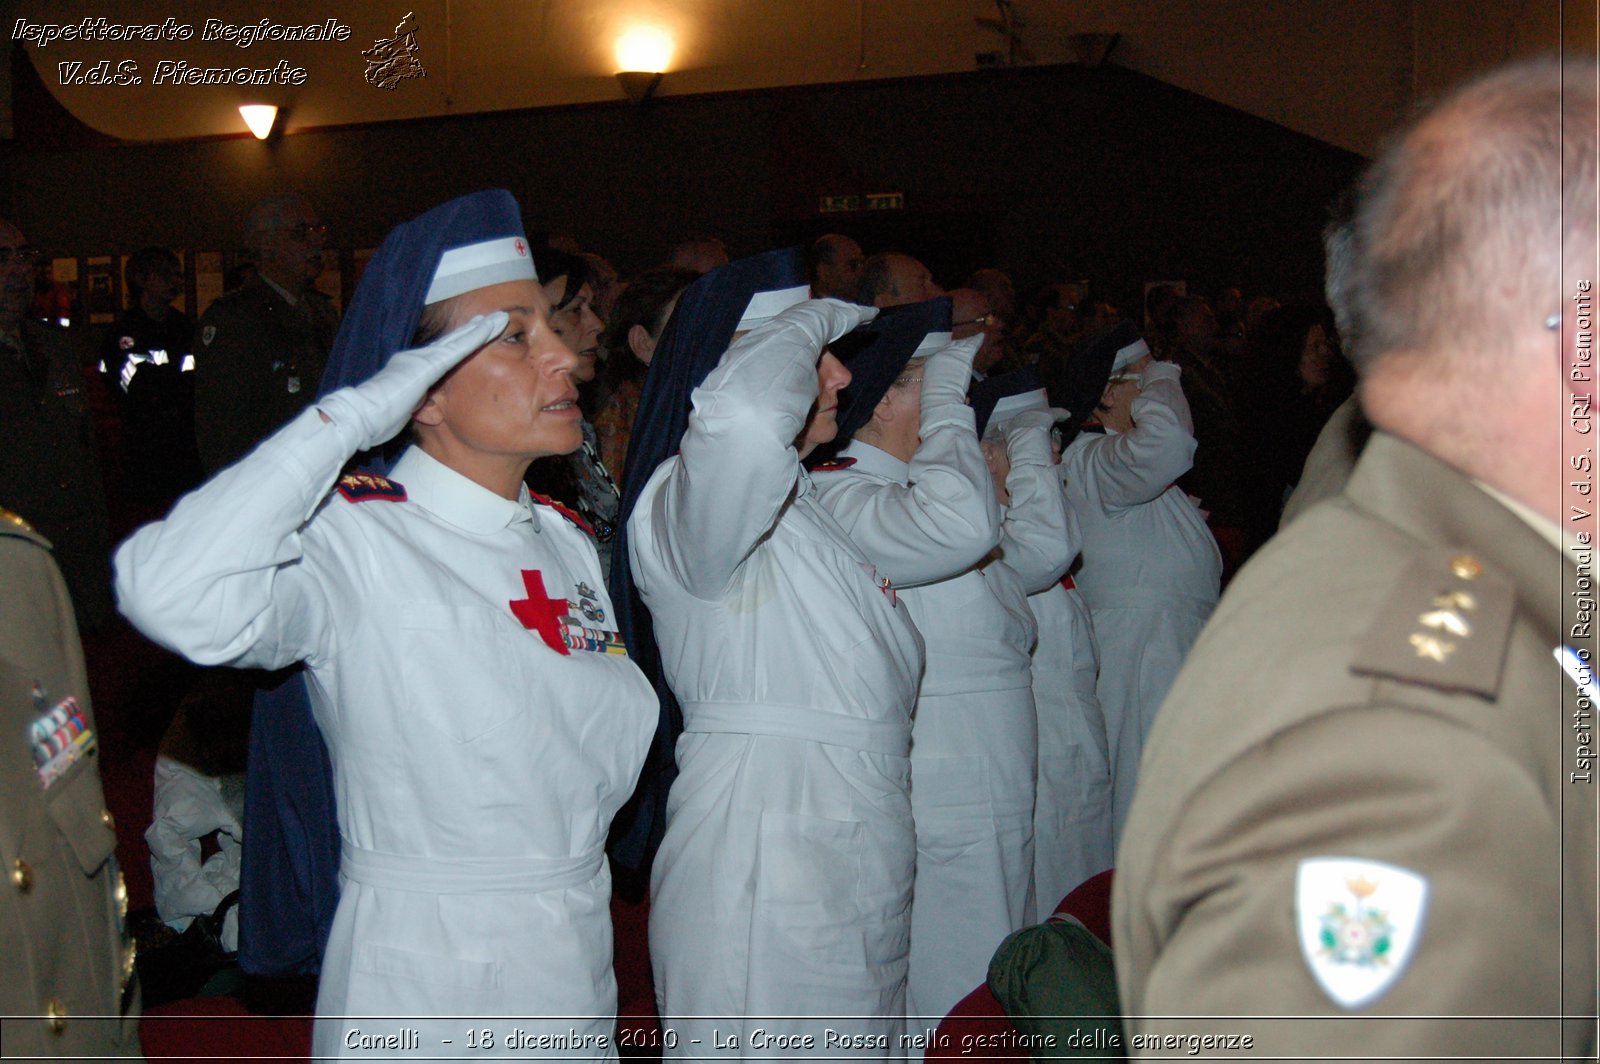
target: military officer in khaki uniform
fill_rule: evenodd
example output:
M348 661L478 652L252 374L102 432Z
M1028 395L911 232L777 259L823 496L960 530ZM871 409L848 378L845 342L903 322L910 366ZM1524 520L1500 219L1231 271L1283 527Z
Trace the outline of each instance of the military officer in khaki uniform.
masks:
M264 201L251 210L246 226L249 245L256 258L257 275L239 289L219 297L202 315L196 347L195 430L202 462L208 474L237 460L302 409L315 397L339 321L331 300L311 286L322 270L322 252L326 230L305 198L293 194Z
M1592 635L1593 503L1568 511L1577 458L1594 438L1563 430L1580 397L1592 394L1593 364L1577 334L1590 326L1579 277L1593 283L1596 241L1596 64L1590 58L1515 65L1459 90L1386 152L1365 179L1355 224L1351 314L1364 408L1377 429L1343 493L1300 516L1241 572L1201 637L1156 720L1119 859L1113 912L1119 983L1132 1053L1383 1059L1405 1056L1593 1056L1596 1000L1596 794L1592 755L1595 643Z
M138 993L133 979L134 951L124 929L127 893L112 856L116 841L112 819L103 802L94 724L85 671L68 596L44 540L16 516L0 510L0 752L0 853L5 879L0 890L0 1041L6 1056L82 1058L137 1055Z

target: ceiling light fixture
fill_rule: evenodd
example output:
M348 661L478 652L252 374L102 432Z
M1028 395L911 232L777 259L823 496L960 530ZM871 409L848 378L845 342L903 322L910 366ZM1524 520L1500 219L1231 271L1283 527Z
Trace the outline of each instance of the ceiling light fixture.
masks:
M661 83L664 72L672 57L673 40L666 31L653 27L636 27L627 31L617 39L615 50L619 70L616 76L627 98L635 104L642 103L653 95Z
M239 107L240 114L253 135L259 140L265 140L271 135L279 110L277 106L268 104L246 104Z

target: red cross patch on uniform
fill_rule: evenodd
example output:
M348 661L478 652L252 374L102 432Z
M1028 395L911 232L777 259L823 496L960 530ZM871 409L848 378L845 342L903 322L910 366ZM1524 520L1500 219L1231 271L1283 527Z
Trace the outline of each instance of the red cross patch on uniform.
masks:
M536 631L549 647L564 656L570 654L564 635L564 617L569 610L566 598L552 598L546 592L541 572L537 570L522 570L521 575L527 595L525 599L511 600L508 604L513 614L525 628Z

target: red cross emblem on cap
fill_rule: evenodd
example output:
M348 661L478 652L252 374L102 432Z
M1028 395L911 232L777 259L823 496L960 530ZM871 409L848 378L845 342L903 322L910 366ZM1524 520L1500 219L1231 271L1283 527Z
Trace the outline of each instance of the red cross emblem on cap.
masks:
M526 246L520 238L514 241L514 248L519 257L522 257L526 255Z
M524 627L536 631L550 648L563 655L570 653L564 639L562 618L568 610L566 598L551 598L546 593L541 573L537 570L522 570L521 575L528 597L523 600L512 600L508 604L514 615Z

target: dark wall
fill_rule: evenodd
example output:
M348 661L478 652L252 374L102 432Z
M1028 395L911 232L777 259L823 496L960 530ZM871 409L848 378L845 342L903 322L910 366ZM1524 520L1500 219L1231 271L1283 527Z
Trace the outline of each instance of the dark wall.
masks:
M91 136L69 137L27 115L29 93L19 91L18 140L0 145L2 203L35 243L55 255L117 254L148 244L220 251L238 245L240 220L252 201L286 186L305 189L331 226L330 247L371 247L396 222L463 191L504 185L522 199L529 231L565 232L613 259L626 272L659 261L677 238L696 231L719 234L740 254L834 229L857 234L870 251L893 245L924 258L947 286L978 265L1004 264L1024 287L1047 280L1089 278L1099 292L1131 307L1144 280L1184 279L1203 292L1231 282L1251 292L1314 296L1321 284L1319 231L1328 201L1358 172L1359 157L1130 71L1053 67L652 101L639 107L618 103L307 132L268 143L243 138L153 145L101 145ZM820 194L904 193L903 210L819 215Z

